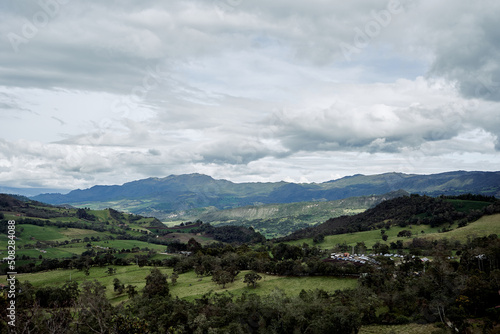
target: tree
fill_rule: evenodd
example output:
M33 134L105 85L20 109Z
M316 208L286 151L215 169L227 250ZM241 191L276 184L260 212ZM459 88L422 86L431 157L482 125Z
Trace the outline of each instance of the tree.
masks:
M87 276L91 275L90 274L90 270L88 266L87 266L82 270L84 270L84 274Z
M148 256L146 255L136 255L135 258L136 258L136 262L139 267L143 267L147 265L148 265Z
M136 286L130 285L129 283L126 288L126 292L129 298L131 299L135 296L137 295Z
M252 284L253 288L255 288L258 280L261 280L262 278L260 275L253 271L249 273L247 273L244 277L244 283L248 283L246 284L248 285Z
M362 254L360 253L365 253L366 251L366 246L364 242L357 242L357 243L354 249L355 249L355 253Z
M112 275L116 273L116 269L112 268L113 267L108 267L107 272L108 275Z
M226 284L232 282L234 279L232 275L228 271L220 269L217 269L213 274L212 281L213 281L222 286L223 290L225 288Z
M124 288L124 284L122 284L118 278L115 278L113 281L113 283L114 291L119 293L119 294L123 293Z
M174 272L175 273L172 273L171 277L171 281L172 285L175 285L179 276L178 274Z
M410 237L412 236L412 232L409 230L403 230L399 232L397 236L400 237Z
M194 253L202 249L202 245L193 238L190 238L187 244L187 248L189 252L190 251Z
M95 279L93 282L89 281L84 281L81 285L82 291L75 307L78 314L77 325L82 333L90 332L93 333L108 333L110 329L111 319L113 315L113 309L106 297L105 290L107 288L97 281Z
M169 296L169 289L167 281L168 276L166 274L162 274L159 269L155 268L151 270L151 272L146 278L146 284L143 290L143 294L149 297L159 296L164 297Z
M202 277L205 273L205 268L201 263L200 265L196 265L194 268L194 270L197 276L198 276Z
M319 234L319 235L314 236L313 241L315 244L320 243L324 241L324 236L323 234Z
M112 321L114 329L113 333L120 334L138 334L149 333L148 326L146 321L135 316L129 315L118 314L113 317Z

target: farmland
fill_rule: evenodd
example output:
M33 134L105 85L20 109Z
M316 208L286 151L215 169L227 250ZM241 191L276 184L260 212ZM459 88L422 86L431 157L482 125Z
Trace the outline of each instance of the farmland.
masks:
M359 330L363 333L390 333L394 331L417 334L440 329L431 323L440 322L436 310L426 306L442 302L433 283L438 278L454 283L445 292L450 303L445 306L450 314L461 305L468 317L478 319L479 326L487 326L490 316L485 307L477 309L467 306L483 303L491 308L494 304L492 285L495 280L500 215L498 207L478 201L456 199L444 200L413 196L401 199L394 199L352 217L345 216L323 223L342 227L342 223L353 221L361 231L338 233L282 242L278 239L267 240L251 228L227 226L215 227L200 222L177 225L167 227L156 220L122 213L112 210L66 209L38 206L1 211L4 219L16 219L16 264L18 284L46 309L62 303L76 308L89 307L89 300L102 298L100 302L111 316L140 318L143 325L161 333L164 321L172 328L182 329L189 317L197 319L191 326L238 326L242 323L252 326L259 322L279 327L273 312L280 311L288 326L305 330L310 324L323 329L331 328L330 322L348 332ZM351 252L368 253L400 253L396 262L385 256L374 257L372 264L327 259L332 251ZM252 314L252 319L238 317L248 312ZM9 239L3 234L0 241L5 244ZM473 275L488 268L479 278ZM161 320L163 315L172 316L169 320ZM28 209L34 216L23 216ZM485 289L475 289L479 282ZM430 257L422 262L418 256Z
M200 277L191 271L186 273L180 274L176 284L169 286L172 296L190 300L194 300L209 292L224 293L229 293L236 296L246 293L255 293L262 296L267 295L274 289L280 289L290 296L298 296L301 291L320 289L333 293L334 291L354 288L357 284L356 280L351 278L300 277L287 277L263 274L256 288L250 287L243 283L243 276L250 271L242 271L236 278L234 282L223 288L212 281L210 277ZM47 286L61 286L66 282L71 280L80 284L87 280L96 280L106 287L106 297L114 304L128 300L127 293L117 293L113 291L113 281L116 277L123 284L136 286L139 291L145 287L145 278L150 272L153 267L139 267L135 265L125 267L111 266L117 272L113 274L108 274L108 267L98 268L94 267L90 269L88 276L81 270L70 269L66 270L57 270L28 274L22 274L17 277L21 282L29 281L36 288ZM173 271L171 268L160 268L161 272L170 277ZM0 276L0 280L5 280L6 276Z

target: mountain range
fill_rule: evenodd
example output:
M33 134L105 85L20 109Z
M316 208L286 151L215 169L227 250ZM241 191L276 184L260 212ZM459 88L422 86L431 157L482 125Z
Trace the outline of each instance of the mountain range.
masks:
M150 178L129 182L122 185L103 186L99 185L84 190L78 189L65 194L51 193L30 197L38 201L57 205L66 204L77 206L90 206L96 208L104 208L109 207L134 213L159 217L163 219L169 215L189 210L198 210L205 208L220 210L252 205L291 203L311 201L330 201L359 196L380 195L399 190L417 194L433 196L446 195L458 195L469 193L500 197L500 172L462 171L425 175L394 173L388 173L373 175L363 175L359 174L321 183L262 182L246 183L236 183L226 180L217 180L207 175L197 174L172 175L162 178Z

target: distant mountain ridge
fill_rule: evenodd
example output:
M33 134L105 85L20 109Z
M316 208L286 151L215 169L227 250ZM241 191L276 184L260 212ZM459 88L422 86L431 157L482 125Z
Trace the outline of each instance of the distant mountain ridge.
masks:
M214 207L220 210L252 205L314 201L329 201L361 196L380 195L401 189L411 193L433 196L446 195L457 195L469 193L500 197L500 172L479 172L454 171L445 173L426 175L391 173L372 175L363 175L359 174L321 183L306 183L274 182L236 183L226 180L217 180L202 174L171 175L164 178L151 178L129 182L119 186L96 186L83 190L74 190L66 194L42 194L31 198L38 201L53 204L87 205L92 204L120 209L136 213L155 215L208 207Z

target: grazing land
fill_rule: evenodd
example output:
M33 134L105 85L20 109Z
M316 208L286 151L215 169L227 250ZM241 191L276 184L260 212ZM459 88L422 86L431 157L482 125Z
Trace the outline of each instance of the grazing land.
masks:
M336 328L341 333L422 333L477 328L485 330L498 326L497 293L500 220L500 202L494 198L474 195L436 199L424 196L409 196L393 198L356 215L339 217L293 233L290 238L267 240L252 228L237 226L214 226L198 221L168 227L156 219L118 212L112 209L99 210L50 207L37 202L21 201L0 195L3 250L14 237L7 237L7 220L16 220L16 277L20 292L19 316L30 326L40 332L54 332L52 317L61 316L71 329L76 320L89 333L95 323L100 323L113 333L120 333L118 327L126 326L126 333L165 333L165 323L170 330L182 333L218 328L228 332L249 332L249 328L286 328L285 332L303 332L316 327L313 332L324 333ZM0 279L7 282L7 261L0 266L3 275ZM370 257L345 255L350 252L375 255ZM342 253L340 258L330 259L330 252ZM4 330L7 322L4 316L0 322L0 330ZM88 319L83 310L88 310L95 315ZM37 306L43 310L38 318ZM436 282L450 282L447 286ZM5 289L1 300L6 300Z

